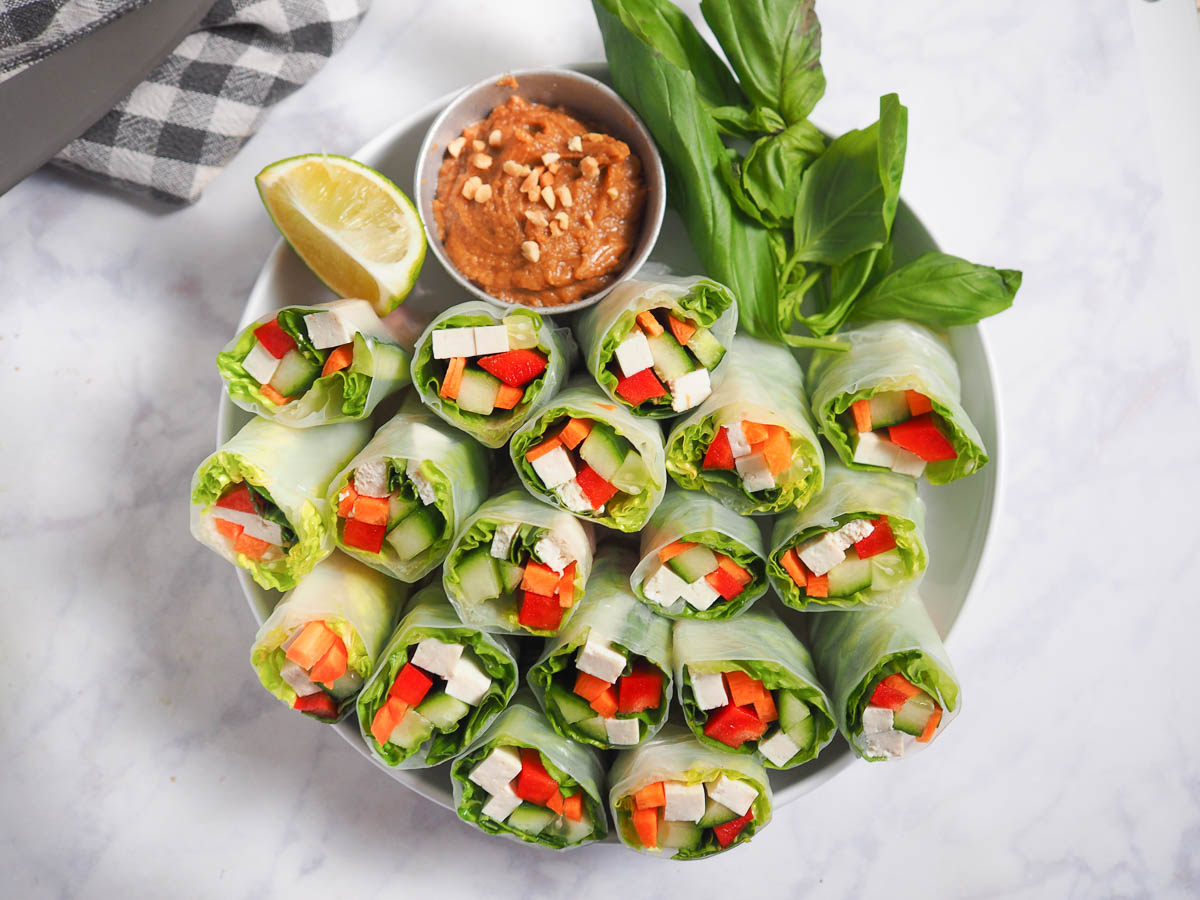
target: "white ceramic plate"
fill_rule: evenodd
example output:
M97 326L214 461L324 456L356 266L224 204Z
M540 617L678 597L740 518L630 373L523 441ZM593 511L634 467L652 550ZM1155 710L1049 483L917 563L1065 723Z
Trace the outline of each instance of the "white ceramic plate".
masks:
M980 473L947 486L931 487L923 482L920 491L927 505L927 535L930 564L920 592L941 634L946 637L957 620L976 579L996 511L999 476L1003 462L995 381L981 332L975 326L953 329L952 347L959 364L963 385L963 404L974 421L992 458ZM324 302L335 298L281 240L267 259L248 300L239 329L273 308ZM447 95L381 133L354 154L354 158L380 171L401 186L410 186L421 142L436 115L455 95ZM435 313L467 298L429 253L413 293L388 321L398 333L414 338ZM813 762L785 772L770 771L776 806L786 804L818 787L855 760L840 736ZM398 771L377 763L363 742L353 716L332 727L370 762L420 795L452 809L448 763L430 769ZM669 210L651 259L681 272L702 272L677 213ZM937 246L909 208L902 202L894 225L895 254L897 265ZM243 569L236 570L254 617L261 624L281 595L258 588ZM251 417L222 396L218 413L217 441L222 444ZM607 82L607 68L602 64L576 66L580 70ZM943 738L941 752L953 752L953 737Z

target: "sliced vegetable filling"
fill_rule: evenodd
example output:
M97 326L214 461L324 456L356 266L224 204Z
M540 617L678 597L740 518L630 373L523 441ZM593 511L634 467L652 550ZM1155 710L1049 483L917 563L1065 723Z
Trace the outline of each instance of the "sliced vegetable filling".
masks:
M649 733L650 727L640 714L651 709L659 709L664 703L665 674L650 661L614 643L590 634L575 658L575 664L555 673L546 692L546 703L566 726L564 730L587 742L602 746L635 745Z
M256 561L269 561L281 558L296 541L296 535L285 515L264 491L245 482L237 482L229 485L217 500L210 512L216 530L227 540L234 551Z
M362 677L348 668L348 651L342 638L323 621L311 621L295 629L281 646L285 657L278 674L295 692L294 709L324 719L337 719L339 701L356 692L362 685Z
M471 768L467 778L489 795L487 801L482 805L481 814L518 832L534 837L547 833L574 844L590 835L594 831L590 804L585 804L585 794L579 786L560 784L548 769L540 752L533 748L502 745L496 746L479 762Z
M705 845L714 843L721 849L726 849L745 833L747 839L752 833L754 828L746 829L754 820L753 804L758 798L760 789L748 782L722 773L715 781L690 783L671 780L652 782L633 793L630 816L635 833L642 846L648 849L701 850Z
M783 768L797 756L811 749L816 738L816 723L809 705L797 692L786 688L769 688L760 680L739 669L724 671L699 671L688 665L686 681L699 712L696 723L707 737L736 750L744 748L755 749L776 767ZM772 723L778 723L768 736Z
M259 391L265 399L279 406L289 403L309 390L316 381L344 370L369 376L374 374L376 363L361 336L366 323L359 321L360 315L374 315L365 303L366 314L345 307L305 313L303 309L293 308L285 310L270 321L254 328L255 341L240 363L246 374L259 383ZM389 370L402 371L408 356L397 347L393 350L396 358ZM377 342L374 353L386 353L390 345Z
M854 462L888 469L899 474L921 477L928 462L956 459L958 454L946 433L946 429L939 415L935 413L928 397L914 390L883 391L867 398L855 400L839 418L850 439Z
M432 359L445 363L445 368L439 372L438 393L445 400L454 402L460 410L484 416L511 410L532 397L526 396L548 366L548 356L539 349L536 323L529 316L507 316L498 324L467 327L439 327L432 332Z
M886 515L876 519L856 518L807 538L775 555L775 560L792 579L802 596L813 598L846 597L877 587L887 588L895 581L895 573L901 570L901 554Z
M337 496L337 515L339 540L347 547L373 554L383 553L385 542L401 561L407 561L448 539L446 519L438 507L435 486L422 471L421 460L378 459L359 464Z
M525 452L525 458L543 487L554 495L562 506L572 512L593 515L603 514L607 503L623 495L638 495L650 488L651 476L638 450L606 423L590 419L563 416L560 424L552 422L546 433L554 434Z
M772 489L777 486L776 477L791 468L794 454L790 435L783 426L744 421L721 426L717 431L705 454L702 464L703 469L735 470L746 492L755 492Z
M634 325L628 334L616 347L607 365L608 372L617 380L615 393L631 407L649 409L668 407L676 412L683 412L698 405L712 393L711 373L724 357L726 349L709 329L695 322L682 310L661 307L637 313Z
M566 610L572 607L582 592L576 559L568 541L548 529L521 523L497 523L490 546L475 548L458 559L455 568L461 588L471 602L477 604L507 598L514 604L519 624L532 631L553 633L559 629Z
M866 753L890 759L903 756L906 746L914 742L926 743L933 739L942 718L943 710L933 697L915 685L900 673L892 673L877 683L862 714L861 742Z
M648 574L640 589L647 598L664 607L669 607L682 597L696 611L706 611L715 604L731 601L743 593L755 579L754 575L731 558L700 543L675 541L658 551L658 565Z
M371 720L370 734L382 746L392 744L406 751L414 751L435 733L453 733L463 720L488 694L492 686L492 679L476 655L462 644L444 642L431 636L417 643L409 660L400 668L387 692L386 700L379 705Z

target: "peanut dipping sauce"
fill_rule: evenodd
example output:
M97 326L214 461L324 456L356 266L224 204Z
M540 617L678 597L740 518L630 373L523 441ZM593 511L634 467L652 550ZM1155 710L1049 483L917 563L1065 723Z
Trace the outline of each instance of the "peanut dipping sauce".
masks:
M647 194L640 160L622 140L595 132L563 109L528 102L514 95L448 145L439 173L433 208L437 234L456 269L486 292L510 303L546 307L572 303L608 286L621 272L640 233Z

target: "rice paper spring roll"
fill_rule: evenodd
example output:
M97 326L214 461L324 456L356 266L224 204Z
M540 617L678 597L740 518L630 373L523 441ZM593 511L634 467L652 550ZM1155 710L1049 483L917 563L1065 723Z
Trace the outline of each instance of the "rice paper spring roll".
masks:
M895 606L924 572L928 561L924 533L925 507L912 480L887 472L855 471L836 463L827 466L823 490L803 510L789 510L774 520L767 570L776 592L787 606L815 611L841 607Z
M411 370L412 380L423 402L438 416L490 448L501 448L537 405L549 401L566 381L576 348L569 330L552 326L549 319L530 309L514 309L502 314L484 301L468 301L447 309L432 321L416 342Z
M592 569L595 540L591 524L538 501L517 486L485 501L458 531L443 568L443 586L463 622L488 630L514 634L553 635L568 621L586 591Z
M190 528L193 535L224 558L247 571L261 587L287 591L334 549L334 537L328 522L327 488L336 473L366 442L370 432L366 422L343 423L312 429L290 428L256 417L200 464L192 479Z
M250 659L264 688L288 706L325 722L337 722L352 708L354 699L378 661L408 587L337 552L318 565L295 589L285 595L256 633Z
M760 530L753 520L735 514L710 495L669 485L663 500L641 533L641 559L630 577L630 586L636 596L662 614L672 618L730 619L745 611L767 588L765 553Z
M611 768L609 799L616 830L622 843L639 852L680 861L705 858L749 841L755 834L769 823L772 811L772 792L765 768L752 756L735 755L703 745L685 728L670 724L657 735L637 747L619 752Z
M241 331L217 356L217 366L232 402L243 409L296 429L367 418L382 400L406 386L410 380L410 354L385 327L367 300L345 299L312 306L291 306L268 313Z
M518 686L518 672L514 645L504 638L461 623L440 585L430 585L415 594L356 702L362 737L374 756L387 765L403 769L433 766L457 756L494 718L507 704Z
M700 407L674 425L667 440L666 469L679 485L690 490L704 490L741 515L767 514L806 504L821 487L824 458L808 409L802 370L788 348L740 335L734 339L724 377Z
M925 748L957 713L960 705L960 686L941 639L915 589L909 592L898 607L830 612L811 617L811 646L824 682L829 686L839 730L860 757L872 761L894 759Z
M402 581L415 582L438 566L446 556L455 532L486 496L490 477L490 458L477 442L439 421L411 397L398 414L382 426L364 448L332 479L327 494L330 527L340 548L363 562Z
M629 588L629 573L635 559L627 553L606 553L597 560L586 595L575 616L548 645L528 673L528 682L554 728L566 738L603 748L634 745L657 733L667 718L671 693L671 623L637 600Z
M666 481L661 427L655 421L636 417L626 409L610 402L593 382L576 382L543 407L513 435L509 451L520 480L533 495L605 527L627 532L640 531L662 499Z
M810 653L793 633L772 611L753 610L730 622L676 621L674 637L677 692L687 723L700 742L717 750L758 757L768 768L787 769L812 760L831 739L835 725L829 699L817 676Z
M606 838L608 829L603 797L604 771L594 750L558 735L526 691L520 692L483 733L477 737L451 767L453 797L458 817L488 833L555 849L566 849Z
M989 460L980 435L961 404L961 386L957 364L945 343L933 331L911 322L894 320L876 322L837 335L850 345L845 352L816 351L808 370L812 389L812 408L822 432L849 467L877 471L886 469L917 478L923 474L931 484L944 484L978 471Z
M730 289L712 279L697 276L682 278L664 275L623 282L581 316L576 331L588 371L609 397L642 417L669 418L694 407L708 396L736 330L737 305Z

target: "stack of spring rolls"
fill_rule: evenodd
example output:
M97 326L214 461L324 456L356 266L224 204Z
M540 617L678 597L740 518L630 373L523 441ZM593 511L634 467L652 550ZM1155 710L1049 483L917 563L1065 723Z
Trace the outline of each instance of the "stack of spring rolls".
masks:
M919 481L938 486L975 473L989 458L962 404L958 369L943 336L911 322L877 322L839 334L840 348L815 351L806 372L792 350L737 333L737 298L710 278L643 275L620 285L568 328L531 309L501 311L477 300L452 306L433 319L411 348L400 343L364 300L282 308L243 328L217 357L231 403L255 416L199 466L192 483L191 532L258 584L262 617L250 660L264 688L291 709L325 724L357 717L353 731L380 767L429 770L449 788L459 817L485 832L553 849L576 848L609 835L639 852L682 861L703 858L749 842L772 818L771 770L803 771L840 733L855 755L872 762L899 759L928 747L960 709L959 681L918 592L930 559Z

